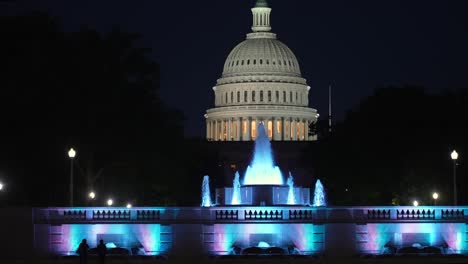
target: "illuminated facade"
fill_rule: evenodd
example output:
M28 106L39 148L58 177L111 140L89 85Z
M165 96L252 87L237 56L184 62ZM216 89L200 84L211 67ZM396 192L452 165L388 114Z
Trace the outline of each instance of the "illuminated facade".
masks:
M316 110L308 107L310 87L302 76L297 58L290 49L276 38L276 34L271 32L270 19L271 8L269 8L265 0L258 0L254 8L252 8L253 18L252 33L247 34L247 39L235 47L229 55L225 63L222 75L213 89L215 93L215 108L207 110L206 117L206 138L210 141L250 141L255 140L257 133L256 128L260 122L264 124L271 141L308 141L315 140L314 136L309 136L309 125L317 121L318 115Z
M75 255L77 247L82 239L87 239L91 248L95 248L102 238L109 246L127 250L129 255L207 255L248 254L249 248L262 246L280 248L287 255L330 255L354 256L357 254L388 255L397 255L405 252L405 248L413 248L426 255L431 253L446 254L468 254L467 207L320 207L298 206L222 206L206 208L187 207L183 208L168 207L128 208L37 208L32 210L34 250L38 255Z

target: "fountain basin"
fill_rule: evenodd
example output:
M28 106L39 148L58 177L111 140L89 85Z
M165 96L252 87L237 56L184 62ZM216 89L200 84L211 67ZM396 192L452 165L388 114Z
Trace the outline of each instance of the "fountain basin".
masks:
M244 185L240 187L241 205L265 206L278 205L288 205L288 199L289 185ZM233 187L217 188L216 191L216 205L232 205ZM310 205L310 189L308 188L294 187L294 194L296 198L296 205Z

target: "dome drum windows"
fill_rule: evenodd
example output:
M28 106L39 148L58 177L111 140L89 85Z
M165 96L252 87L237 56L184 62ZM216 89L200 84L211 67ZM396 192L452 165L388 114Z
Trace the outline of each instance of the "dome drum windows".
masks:
M271 95L271 91L268 91L268 102L271 102L272 100Z
M260 102L263 102L263 91L260 91Z

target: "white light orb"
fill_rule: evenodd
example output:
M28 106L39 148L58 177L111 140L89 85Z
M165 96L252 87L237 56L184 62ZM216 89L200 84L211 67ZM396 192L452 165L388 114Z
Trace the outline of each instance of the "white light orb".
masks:
M108 199L107 201L107 205L110 206L114 205L113 204L113 200L112 199Z
M0 190L3 190L4 186L1 182L0 185Z
M413 206L417 207L418 205L419 207L419 202L415 200L414 202L413 200Z
M452 160L457 160L459 156L459 154L454 150L451 154L451 156Z
M76 151L72 148L70 148L70 151L69 149L68 154L69 158L73 159L73 157L74 159L76 155Z
M433 199L437 200L439 198L439 194L436 192L434 192L432 196L433 198Z
M130 209L131 207L132 209L132 204L128 203L126 206L126 208Z
M95 192L91 191L88 196L89 196L90 199L95 199L96 195Z

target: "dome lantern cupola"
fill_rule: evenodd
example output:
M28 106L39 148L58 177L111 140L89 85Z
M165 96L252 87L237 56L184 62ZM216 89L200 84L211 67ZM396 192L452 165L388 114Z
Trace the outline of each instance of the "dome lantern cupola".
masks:
M270 17L271 9L268 5L266 0L257 0L257 1L254 8L252 8L253 18L253 24L252 28L253 32L267 32L271 31L270 21Z

